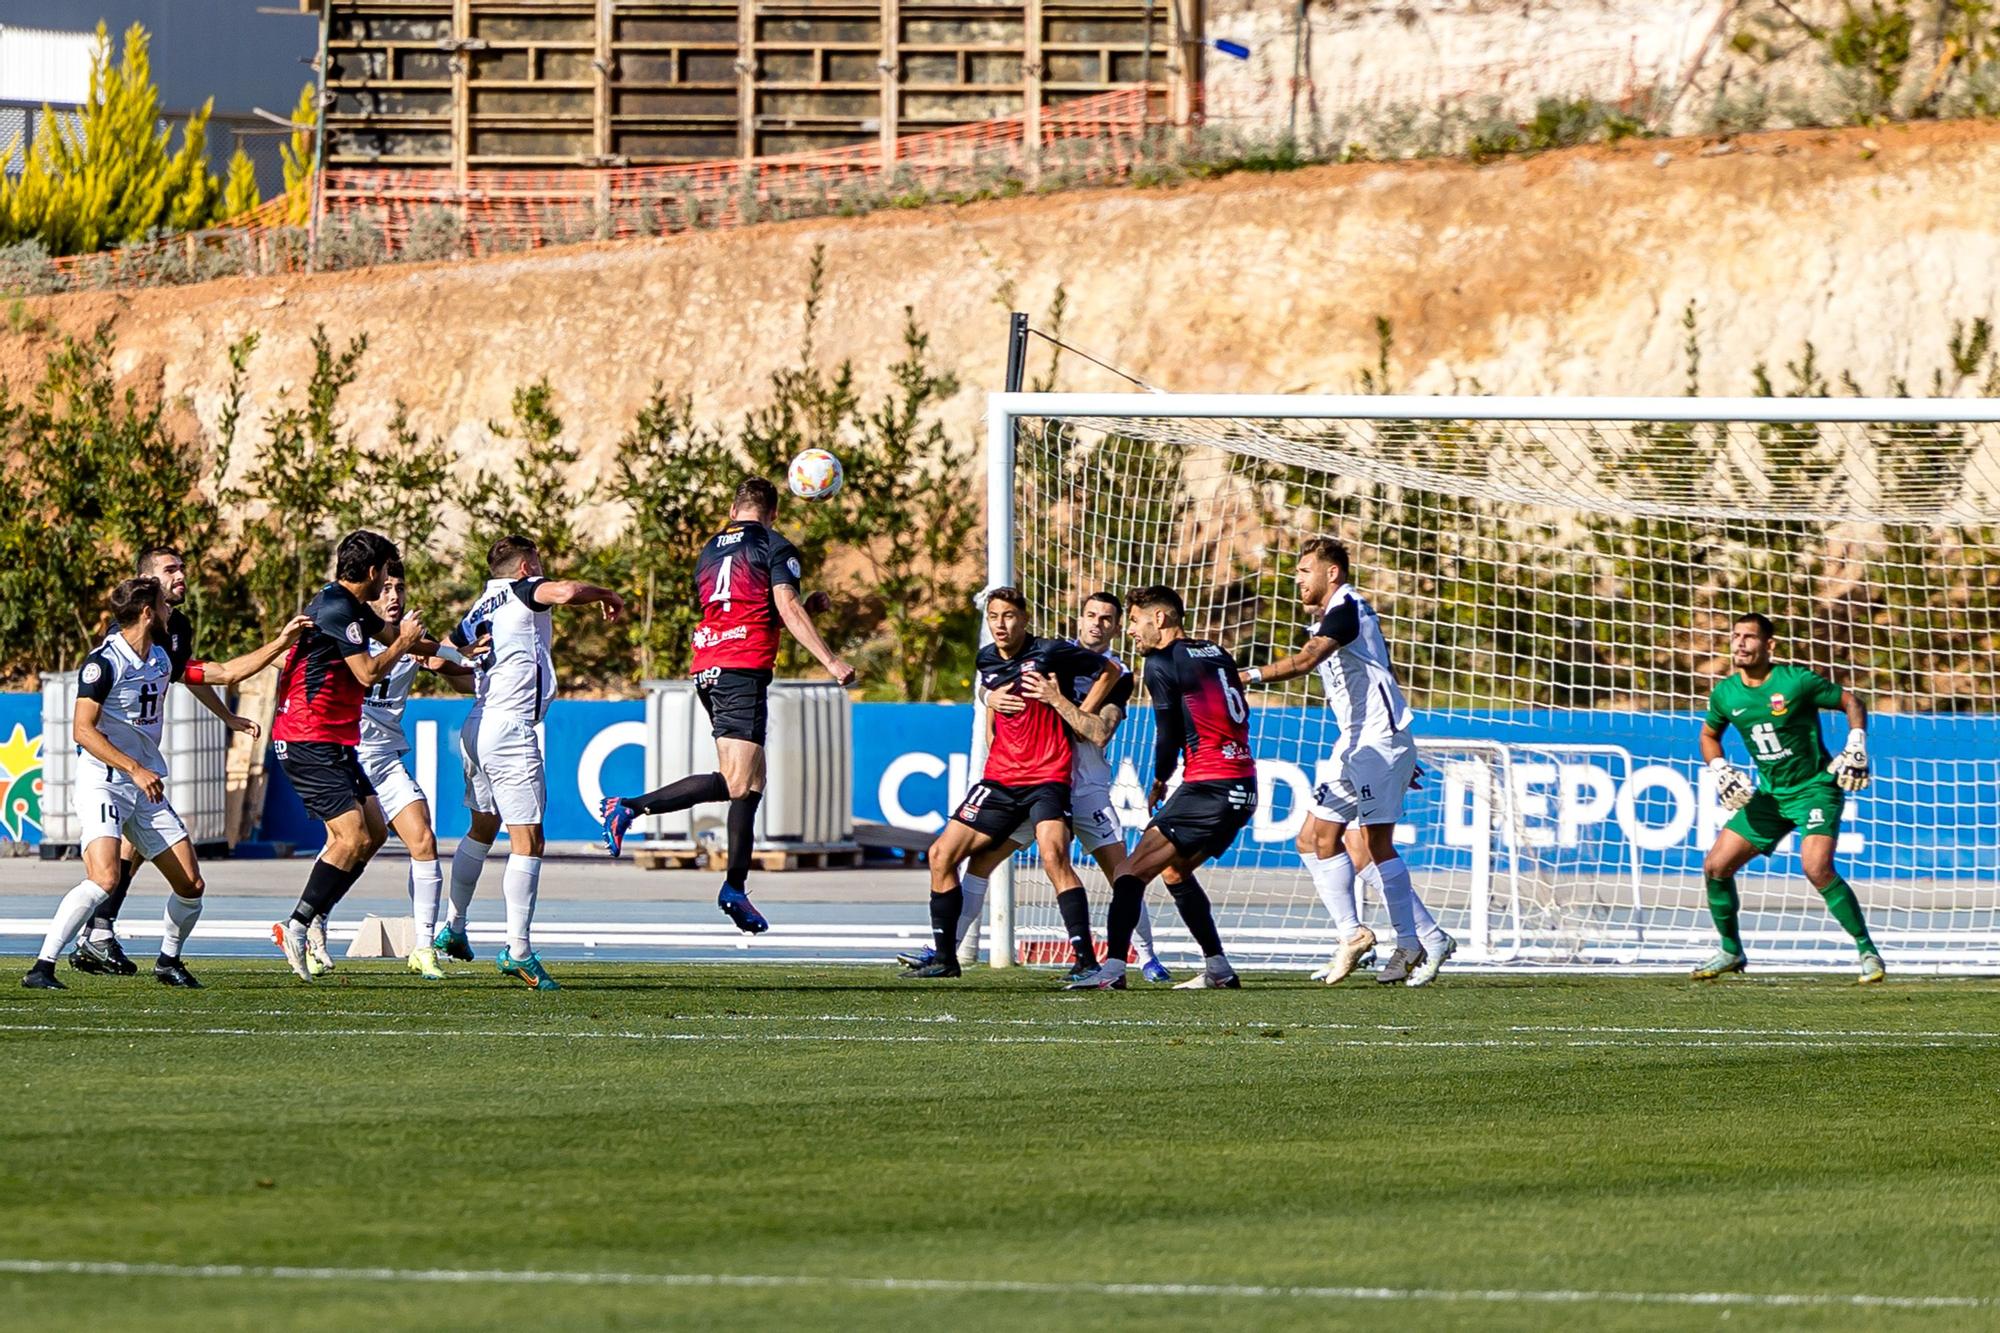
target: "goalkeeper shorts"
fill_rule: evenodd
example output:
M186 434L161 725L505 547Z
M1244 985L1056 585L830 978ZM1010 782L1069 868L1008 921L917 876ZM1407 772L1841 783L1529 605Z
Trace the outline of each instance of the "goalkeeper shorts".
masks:
M1802 836L1838 836L1845 796L1831 776L1780 792L1756 790L1747 806L1733 814L1724 827L1746 840L1759 854L1768 854L1789 834L1796 830Z

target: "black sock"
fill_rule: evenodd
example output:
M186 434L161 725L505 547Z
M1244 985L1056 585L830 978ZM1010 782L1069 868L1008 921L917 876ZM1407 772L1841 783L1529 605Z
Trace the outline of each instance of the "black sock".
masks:
M1096 967L1097 959L1091 929L1089 903L1085 889L1081 886L1059 892L1055 897L1059 912L1079 965L1086 967Z
M1141 911L1146 884L1136 876L1126 875L1114 880L1111 900L1107 913L1106 958L1122 960L1128 956Z
M624 800L626 805L642 814L658 814L678 812L700 804L717 803L730 799L726 781L718 771L686 777L640 796Z
M1184 876L1180 882L1168 885L1180 917L1205 957L1213 957L1223 952L1220 936L1214 921L1210 900L1197 880L1191 874Z
M727 817L727 860L726 881L737 888L744 889L754 844L754 826L756 813L762 798L762 791L752 791L741 797L730 799Z
M963 890L955 883L951 889L944 893L933 892L929 897L934 946L939 963L956 964L957 924L963 905Z
M91 917L88 926L112 929L127 897L136 869L135 864L129 861L120 861L116 887Z
M313 863L300 899L290 917L301 926L309 926L314 917L326 914L360 873L336 867L322 858Z
M352 869L341 872L342 878L333 899L319 911L322 918L329 917L332 909L340 903L366 869L366 861Z

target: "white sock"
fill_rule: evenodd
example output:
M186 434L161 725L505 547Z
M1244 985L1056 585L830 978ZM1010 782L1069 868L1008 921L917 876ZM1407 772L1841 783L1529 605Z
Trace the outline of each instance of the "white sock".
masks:
M1343 851L1330 858L1322 858L1310 853L1301 853L1301 859L1308 871L1317 891L1343 939L1353 936L1361 927L1354 894L1355 871L1347 853Z
M53 964L91 916L110 897L109 892L90 880L85 880L70 890L59 904L38 956L38 961Z
M1426 949L1441 948L1447 937L1414 889L1411 874L1404 859L1398 856L1377 863L1386 894L1400 893L1408 899L1413 932Z
M957 956L962 966L976 964L978 957L979 939L985 898L989 887L989 878L967 874L961 877L963 905L958 922L958 937Z
M531 929L538 890L538 882L542 861L540 857L511 854L506 864L503 887L505 897L509 951L517 961L526 959L532 954Z
M170 892L166 902L162 938L159 950L160 957L171 959L179 958L185 941L202 913L203 899L199 897L189 898Z
M491 848L491 842L480 842L468 836L460 840L453 854L450 887L450 904L448 920L453 930L461 932L465 929L467 909L474 895L481 872Z
M963 904L958 921L958 932L961 939L971 936L975 938L983 915L984 903L990 884L989 878L967 874L960 879Z
M415 934L414 948L430 947L435 935L442 884L442 867L436 859L426 861L412 860L410 864L411 888Z
M1157 959L1150 915L1142 897L1133 939L1133 950L1142 968Z
M1416 930L1412 891L1408 875L1401 876L1393 886L1383 875L1380 863L1372 863L1358 873L1358 880L1364 887L1371 887L1382 896L1396 936L1396 947L1414 950L1421 944Z
M92 925L89 931L89 938L92 943L106 946L116 938L115 929L110 925Z
M1234 970L1224 953L1204 957L1205 969L1210 976L1218 978L1232 975Z

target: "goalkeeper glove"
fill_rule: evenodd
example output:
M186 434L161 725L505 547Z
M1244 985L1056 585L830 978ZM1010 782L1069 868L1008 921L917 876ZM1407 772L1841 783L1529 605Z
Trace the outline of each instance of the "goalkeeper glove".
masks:
M1837 784L1843 791L1858 792L1869 784L1871 777L1864 730L1851 729L1842 750L1827 767L1826 772L1835 778Z
M1721 805L1731 811L1741 810L1750 803L1755 788L1748 777L1722 756L1709 761L1708 768L1714 776L1717 796Z

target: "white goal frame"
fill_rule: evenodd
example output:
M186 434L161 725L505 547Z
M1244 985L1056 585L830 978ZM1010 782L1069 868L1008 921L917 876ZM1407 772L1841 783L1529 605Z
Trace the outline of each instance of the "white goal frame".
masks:
M987 521L987 587L1017 583L1016 548L1019 525L1016 510L1017 422L1032 418L1232 419L1477 422L1724 423L1745 425L1832 424L2000 424L2000 400L1944 398L1555 397L992 392L988 395L986 425ZM1016 859L1003 863L991 879L986 924L991 967L1013 967L1016 953ZM2000 971L2000 942L1972 962L1946 965L1941 971ZM1506 870L1487 864L1480 866L1478 895L1502 892ZM983 759L984 727L975 707L971 769L975 782ZM1483 939L1469 942L1490 947L1464 952L1504 966L1505 955ZM1641 869L1632 866L1634 895L1638 894ZM1481 744L1459 740L1458 749Z

